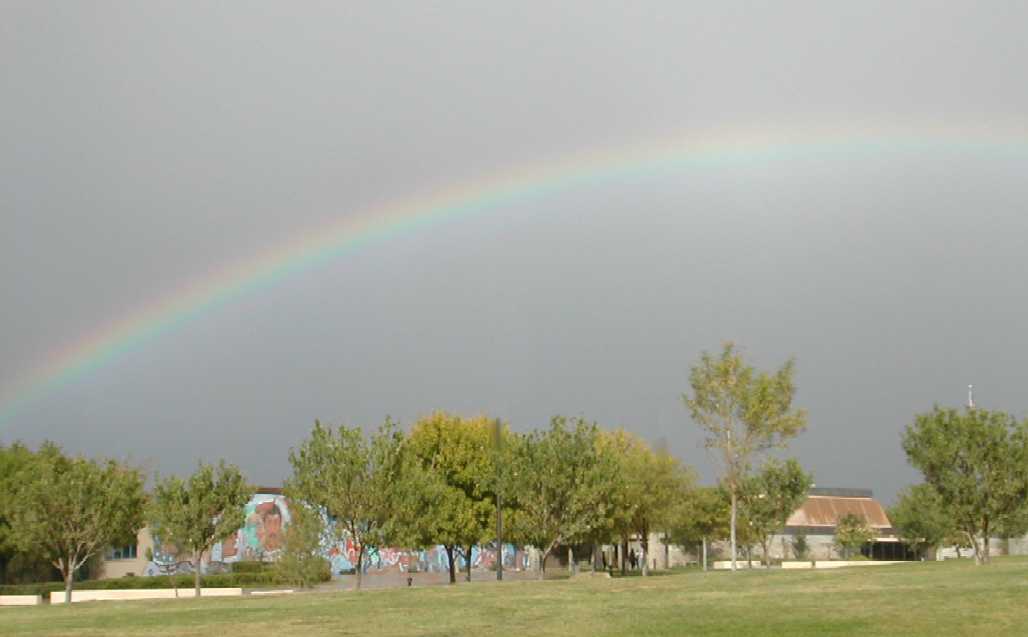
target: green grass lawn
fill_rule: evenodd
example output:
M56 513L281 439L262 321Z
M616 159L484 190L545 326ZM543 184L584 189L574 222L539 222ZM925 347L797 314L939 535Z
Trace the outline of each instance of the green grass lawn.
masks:
M1028 558L998 558L989 567L975 567L968 561L851 568L830 571L686 572L653 577L463 584L447 587L308 594L279 597L87 603L64 606L0 609L0 633L22 635L137 635L224 637L266 635L313 637L321 635L667 635L1028 635Z

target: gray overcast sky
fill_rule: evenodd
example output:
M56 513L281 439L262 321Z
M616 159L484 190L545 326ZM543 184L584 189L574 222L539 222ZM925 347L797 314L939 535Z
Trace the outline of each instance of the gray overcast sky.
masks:
M520 430L544 425L554 413L578 414L662 440L710 481L715 471L679 398L698 353L733 338L763 368L797 356L800 405L810 412L810 428L790 449L823 485L871 487L886 499L917 478L903 458L898 435L916 411L963 402L967 383L977 384L979 404L1025 416L1027 179L1028 4L1022 2L542 3L79 3L5 1L0 18L0 387L11 386L45 356L189 281L371 204L472 181L483 175L586 150L656 140L678 131L846 131L859 126L917 130L926 125L1009 133L1013 144L829 153L739 162L604 181L399 236L239 298L31 403L0 431L0 441L55 439L72 451L128 457L163 472L187 470L200 458L237 461L259 483L277 483L288 473L287 451L308 432L314 419L376 425L387 413L405 422L436 408L502 415Z

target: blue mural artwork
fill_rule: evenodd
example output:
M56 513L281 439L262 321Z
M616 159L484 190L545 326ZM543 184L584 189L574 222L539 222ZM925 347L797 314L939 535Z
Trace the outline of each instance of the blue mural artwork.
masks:
M283 495L272 493L256 493L245 507L245 523L235 534L215 545L203 566L203 571L207 573L228 571L232 563L240 561L274 561L280 556L285 544L285 532L291 520L288 501ZM445 547L438 546L420 550L389 547L371 548L366 555L363 568L364 573L385 572L447 572L449 567ZM153 558L145 570L146 575L158 575L170 572L191 573L193 569L190 556L174 546L162 545L155 534ZM331 530L326 530L322 545L323 555L330 561L333 577L354 571L358 549L349 537L339 541L334 540ZM501 551L505 569L528 569L529 555L514 545L506 544ZM487 547L473 547L470 558L472 568L495 568L497 550ZM465 570L468 562L461 552L456 553L456 567Z

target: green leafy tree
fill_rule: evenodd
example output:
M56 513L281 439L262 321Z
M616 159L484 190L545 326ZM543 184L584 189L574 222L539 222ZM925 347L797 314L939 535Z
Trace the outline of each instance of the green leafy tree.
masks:
M842 517L836 525L835 542L843 554L844 558L848 559L865 544L874 538L874 534L863 517L850 513Z
M442 544L448 556L451 584L456 582L455 554L460 553L465 559L467 581L471 581L472 547L492 539L495 514L496 455L493 450L494 420L485 417L465 418L441 412L417 420L408 437L406 445L417 468L438 479L437 484L423 482L422 503L414 523L420 528L418 545Z
M700 546L702 569L707 570L707 548L710 542L726 538L729 534L729 501L727 493L719 487L698 487L684 491L677 506L672 510L667 535L673 543L684 548Z
M10 532L10 522L11 512L15 504L14 495L19 484L20 474L34 459L34 453L27 447L17 442L9 446L0 445L0 582L7 581L9 574L9 567L17 554L17 548Z
M774 374L759 372L745 362L732 343L726 343L718 357L704 352L699 363L691 369L690 380L692 394L683 397L693 419L706 433L706 447L718 450L722 468L722 479L730 498L730 535L732 570L736 570L738 499L756 455L776 447L781 448L806 427L806 411L791 408L796 389L794 381L794 361L789 360Z
M569 546L569 568L574 564L573 545L594 537L598 529L610 528L615 511L610 496L611 479L617 479L617 464L610 455L601 452L597 426L580 418L570 421L558 415L552 419L550 428L517 438L512 455L515 511L512 535L542 550L540 578L545 577L545 559L559 545Z
M645 486L639 478L641 473L639 460L644 453L644 443L637 437L622 429L609 431L599 431L597 435L597 443L600 454L616 463L618 467L616 474L617 480L607 494L611 509L609 524L595 529L594 543L602 543L619 541L621 549L621 570L623 574L627 567L628 544L635 530L635 524L640 503L640 498Z
M209 552L215 544L235 533L245 522L245 507L255 492L237 467L220 460L217 466L200 462L196 471L186 480L173 476L156 479L148 514L150 526L159 541L166 544L174 544L192 552L195 596L200 597L202 561L203 554Z
M1024 514L1025 503L1028 498L1028 435L1025 424L1004 413L979 409L956 410L936 407L931 412L916 416L914 423L908 426L903 437L903 447L911 464L922 472L926 482L935 489L945 510L973 547L977 565L988 563L990 551L989 540L991 534L1001 529L1017 527Z
M65 585L65 601L70 602L75 572L90 559L111 545L133 541L137 532L143 525L142 511L144 507L143 478L138 470L112 460L100 461L78 457L66 457L57 446L51 443L44 443L32 459L23 465L17 476L8 511L8 539L22 552L41 555L61 572Z
M290 522L286 530L282 556L276 561L275 569L283 579L301 587L308 588L319 582L326 581L331 578L331 567L329 561L322 555L322 548L325 543L327 528L321 512L296 500L290 500Z
M788 518L803 502L809 489L813 482L812 476L804 471L797 461L793 460L783 462L772 459L766 462L759 473L750 477L744 482L740 500L741 510L754 537L761 546L765 567L770 567L769 550L771 536L783 529Z
M665 450L655 452L642 440L634 439L618 457L625 490L625 499L628 503L624 509L628 514L626 521L626 529L640 539L642 575L649 575L649 535L655 531L662 531L666 534L672 523L672 517L675 506L695 481L693 477L679 462Z
M365 557L370 549L383 546L395 527L398 487L402 478L403 437L391 420L387 419L377 432L367 438L360 428L341 426L335 431L316 421L310 436L296 449L290 450L289 458L294 472L287 482L287 490L294 498L326 511L336 542L349 538L357 549L356 588L361 589Z
M906 489L900 493L897 502L888 512L889 519L904 543L919 555L923 555L927 549L940 546L957 534L957 528L953 518L944 505L942 499L931 485L922 483Z

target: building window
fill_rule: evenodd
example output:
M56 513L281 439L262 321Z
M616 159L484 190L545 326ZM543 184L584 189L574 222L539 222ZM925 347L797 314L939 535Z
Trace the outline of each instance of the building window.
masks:
M108 552L106 556L106 560L118 560L135 559L137 556L137 545L133 544L119 547L112 547Z

